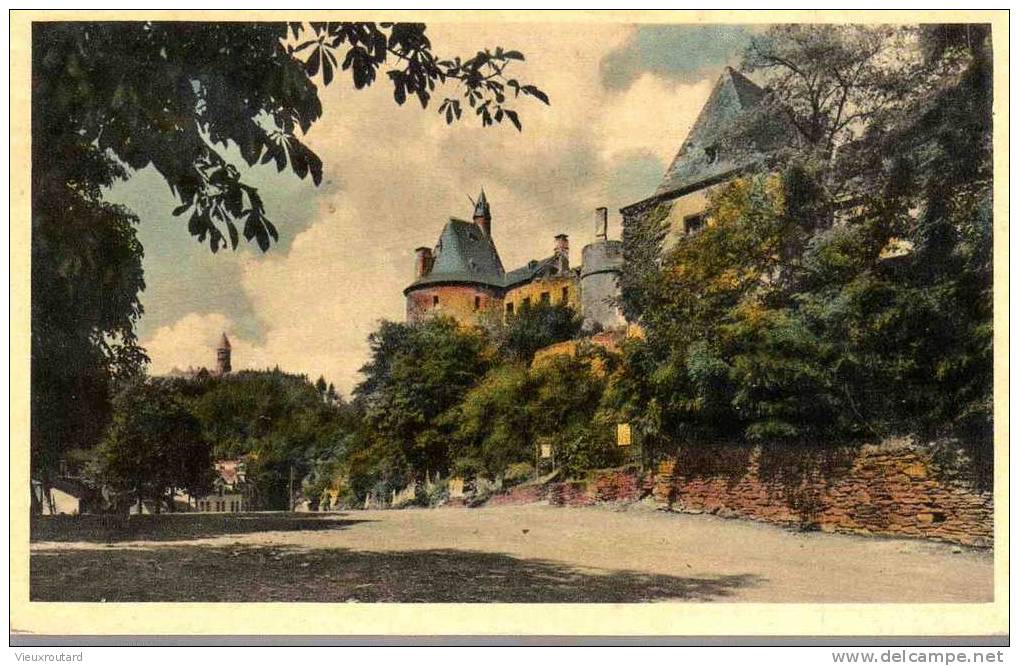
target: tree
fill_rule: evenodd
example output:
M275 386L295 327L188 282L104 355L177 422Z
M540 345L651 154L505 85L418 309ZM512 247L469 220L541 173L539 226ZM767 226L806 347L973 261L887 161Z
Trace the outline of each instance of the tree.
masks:
M363 412L366 424L378 435L373 445L385 467L378 470L377 478L388 480L395 485L421 479L429 472L444 472L449 468L448 426L439 419L445 412L456 405L493 365L495 355L482 330L462 328L454 319L435 317L419 323L408 324L385 322L369 338L371 353L369 361L360 369L365 378L354 390L355 406Z
M496 365L453 407L442 416L442 423L449 426L451 434L449 455L454 467L474 466L476 472L491 478L497 477L511 464L521 462L535 463L534 425L529 403L536 386L526 365L514 363Z
M504 326L497 333L500 347L508 358L525 363L529 363L537 350L555 343L572 339L580 332L582 320L574 309L565 303L552 304L541 302L537 304L526 303L515 313L508 316Z
M484 126L507 120L520 130L521 122L513 104L521 95L549 103L541 89L509 77L507 69L524 55L501 48L481 50L469 57L441 57L434 52L424 25L392 23L39 22L33 25L32 74L32 467L46 485L65 446L91 445L107 422L111 381L136 372L146 359L133 330L143 311L138 296L144 286L135 217L128 210L103 202L102 190L139 169L155 167L180 202L173 214L188 217L188 233L215 250L239 245L240 236L266 250L278 236L257 190L243 182L241 172L222 155L222 147L236 146L246 164L269 163L319 184L324 165L300 138L322 114L316 81L329 86L337 72L348 72L357 90L372 85L384 70L398 105L414 96L424 109L448 82L456 87L438 108L448 124L457 121L469 107Z
M206 493L211 487L213 476L211 448L205 437L200 424L180 396L167 384L156 379L139 378L128 383L113 401L113 415L110 427L99 448L101 477L108 486L122 497L127 496L140 504L145 500L153 500L158 513L164 500L172 511L175 491L182 488L193 496Z
M790 213L805 229L827 228L869 194L882 191L890 160L902 157L889 149L888 138L899 135L905 119L918 117L921 107L955 84L968 59L949 46L924 46L932 34L941 34L936 26L779 25L754 36L743 54L742 69L759 75L766 87L764 97L727 131L724 140L733 151L749 145L767 154L766 168L785 173L790 186Z
M535 439L534 446L544 443L551 445L556 466L567 476L575 476L587 470L602 468L617 464L622 460L620 450L614 444L616 421L614 411L606 407L603 400L608 380L605 372L596 370L593 362L598 355L594 350L583 350L579 355L556 355L544 360L531 370L533 389L527 400L527 409Z

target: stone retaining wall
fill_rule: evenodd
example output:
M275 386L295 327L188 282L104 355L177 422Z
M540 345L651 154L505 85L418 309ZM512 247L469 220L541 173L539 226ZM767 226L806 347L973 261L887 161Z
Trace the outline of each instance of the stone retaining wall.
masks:
M551 484L548 488L547 497L550 504L560 506L586 506L601 502L634 502L650 491L650 487L634 469L618 469L594 472L589 478L581 481L570 481Z
M960 470L950 470L936 464L929 453L907 446L869 446L856 450L838 450L807 454L800 450L768 451L733 448L684 454L660 464L654 476L653 495L659 507L681 512L708 513L832 531L928 538L978 546L993 545L993 499L990 491L977 491Z
M823 531L926 538L977 546L993 546L993 493L976 489L967 470L936 463L929 451L903 444L887 444L879 446L819 450L785 447L760 448L726 447L688 449L659 464L654 473L641 474L633 468L596 471L586 479L517 488L489 500L489 504L515 504L546 500L554 506L584 506L612 502L634 502L651 495L659 509L744 518Z

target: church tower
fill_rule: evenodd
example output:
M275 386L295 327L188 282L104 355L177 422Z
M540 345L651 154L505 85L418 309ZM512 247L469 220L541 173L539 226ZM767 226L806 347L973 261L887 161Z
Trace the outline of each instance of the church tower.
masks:
M217 367L217 374L224 375L231 372L231 345L224 331L221 337L221 339L216 351Z

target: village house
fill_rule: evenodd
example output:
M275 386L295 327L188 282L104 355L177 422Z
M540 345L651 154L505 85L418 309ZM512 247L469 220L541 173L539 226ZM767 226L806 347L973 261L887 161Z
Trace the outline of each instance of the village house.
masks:
M248 507L244 492L245 474L245 464L242 459L216 461L215 465L217 476L214 481L212 491L206 495L193 497L185 495L184 499L190 511L204 512L233 513L247 511Z

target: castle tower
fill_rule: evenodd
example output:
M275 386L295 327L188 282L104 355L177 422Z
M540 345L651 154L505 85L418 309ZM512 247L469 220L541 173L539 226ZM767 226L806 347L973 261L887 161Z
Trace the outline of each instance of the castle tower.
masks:
M217 374L222 375L227 374L231 372L231 345L224 331L221 337L221 339L216 351L217 367Z
M594 219L595 241L582 249L582 263L580 275L581 307L585 330L618 330L625 328L626 322L615 301L619 294L619 286L618 282L623 262L622 241L607 239L607 208L596 208Z
M479 226L487 238L491 238L491 216L490 209L483 187L476 202L473 217L473 222Z

